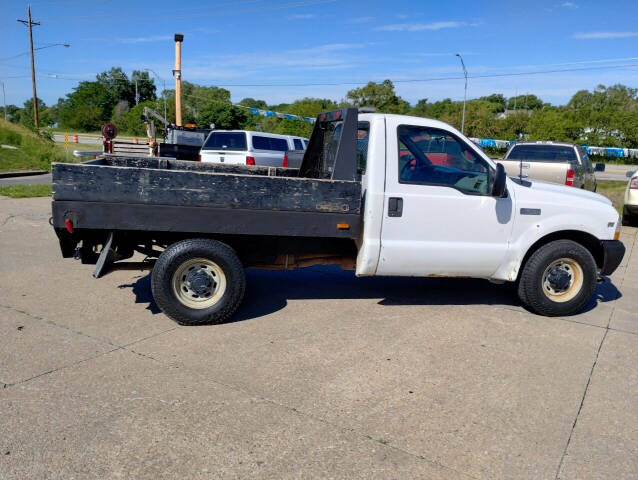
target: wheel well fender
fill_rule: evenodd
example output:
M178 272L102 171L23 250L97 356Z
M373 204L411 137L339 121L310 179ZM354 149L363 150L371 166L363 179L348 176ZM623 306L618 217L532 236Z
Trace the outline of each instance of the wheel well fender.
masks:
M601 268L604 260L604 254L601 242L594 236L586 232L575 230L564 230L562 231L553 232L542 237L532 244L527 250L521 262L517 277L519 277L531 255L541 247L555 240L571 240L585 247L592 255L596 263L597 267Z

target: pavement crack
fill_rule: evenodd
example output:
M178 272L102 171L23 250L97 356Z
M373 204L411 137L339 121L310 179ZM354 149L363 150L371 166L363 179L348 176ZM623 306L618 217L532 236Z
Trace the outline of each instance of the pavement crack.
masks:
M43 372L28 378L13 383L9 383L5 384L3 388L11 387L23 384L44 376L69 368L73 367L86 362L103 356L111 353L118 350L121 350L121 346L107 351L81 359L75 362L57 367L53 369Z
M25 315L31 318L55 327L66 330L77 335L85 337L104 344L119 348L123 347L107 339L92 336L81 331L77 330L65 325L59 324L51 320L45 318L38 315L33 314L12 306L0 304L0 307Z
M604 343L610 330L611 330L610 325L611 320L615 311L615 305L610 312L603 336L598 347L581 399L579 407L575 417L563 452L555 476L555 480L559 480L564 463L571 441L574 432L587 395L589 386L601 352ZM620 296L620 292L618 292L614 301L616 301Z
M1 225L0 223L0 226L5 226L8 222L10 220L17 217L15 216L17 215L10 215L5 219L3 221Z

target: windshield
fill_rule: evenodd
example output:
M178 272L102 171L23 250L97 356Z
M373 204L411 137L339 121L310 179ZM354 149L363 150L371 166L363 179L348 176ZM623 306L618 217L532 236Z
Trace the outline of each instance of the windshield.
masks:
M574 148L570 146L548 145L514 145L506 159L511 160L523 160L532 162L536 161L543 162L576 162L577 159Z
M243 132L212 132L203 146L203 150L247 150L246 134Z

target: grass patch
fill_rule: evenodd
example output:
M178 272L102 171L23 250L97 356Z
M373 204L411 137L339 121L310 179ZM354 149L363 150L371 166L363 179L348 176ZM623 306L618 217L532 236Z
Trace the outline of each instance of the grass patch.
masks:
M4 186L0 186L0 196L5 196L13 198L19 198L40 197L51 196L52 192L52 188L51 185L6 185Z
M50 171L52 162L66 162L66 156L64 148L49 139L45 138L22 126L0 120L0 145L9 145L16 149L0 147L0 171L39 170L45 170Z
M624 194L627 186L627 182L621 181L597 181L597 192L611 200L617 211L622 215L622 211L624 203Z

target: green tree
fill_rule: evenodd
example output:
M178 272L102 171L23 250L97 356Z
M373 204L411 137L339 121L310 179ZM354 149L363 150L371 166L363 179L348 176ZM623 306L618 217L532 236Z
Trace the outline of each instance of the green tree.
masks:
M17 121L22 124L31 128L35 126L33 114L33 99L29 98L24 104L24 107L20 111ZM50 110L42 99L37 98L39 127L49 126L53 125L54 121Z
M520 95L508 98L507 108L511 110L514 109L521 109L534 110L543 108L544 104L540 98L535 95L531 94L525 95Z
M111 113L115 104L112 96L106 88L99 82L82 81L77 85L72 93L68 94L66 99L58 103L59 107L58 115L60 124L72 129L85 130L98 130L105 123L110 121Z
M198 124L203 127L214 123L216 129L230 130L231 129L242 129L247 121L250 114L246 109L243 109L228 103L218 102L210 102L203 106L199 111Z
M134 70L131 76L131 84L133 88L133 98L131 103L134 103L135 99L134 95L135 89L135 82L137 79L137 86L139 98L139 103L154 100L156 99L156 87L153 80L149 75L150 72ZM118 99L123 101L123 98Z
M222 88L211 86L210 87L197 85L190 82L184 81L182 84L182 121L184 124L191 123L200 124L199 116L201 109L209 103L214 102L230 103L231 96L230 91ZM168 121L175 122L175 90L166 90L168 109Z
M501 112L505 110L507 105L507 101L503 94L492 94L492 95L481 97L479 99L490 103L498 105L496 111Z
M268 109L267 103L263 100L259 100L249 97L241 100L239 103L241 105L252 108L264 109Z
M378 112L389 113L406 113L410 108L409 103L404 100L395 93L394 84L388 79L380 83L370 82L364 87L353 89L347 92L346 97L355 107L373 106Z

